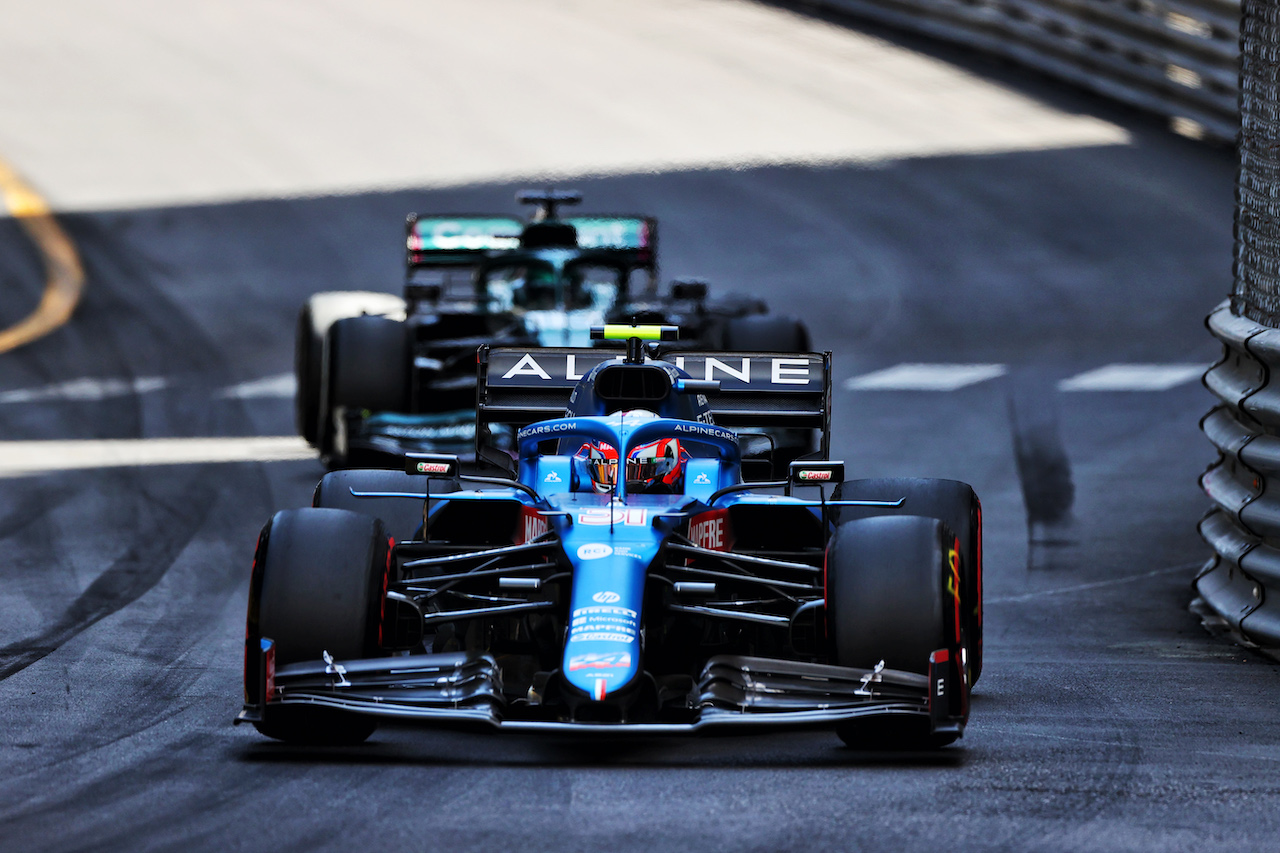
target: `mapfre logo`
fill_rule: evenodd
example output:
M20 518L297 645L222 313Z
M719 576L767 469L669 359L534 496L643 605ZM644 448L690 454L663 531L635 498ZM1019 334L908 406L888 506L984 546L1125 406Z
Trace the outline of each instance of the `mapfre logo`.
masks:
M695 547L718 551L726 551L732 548L732 540L727 511L723 510L714 510L694 517L690 522L688 537Z
M601 591L596 593L592 597L593 601L602 604L614 604L620 601L621 597L618 593L611 591Z
M830 481L834 475L831 470L801 470L798 475L798 479L804 481Z
M519 544L531 542L546 534L551 529L548 520L539 514L535 508L525 506L521 508L521 516L516 529L514 543Z

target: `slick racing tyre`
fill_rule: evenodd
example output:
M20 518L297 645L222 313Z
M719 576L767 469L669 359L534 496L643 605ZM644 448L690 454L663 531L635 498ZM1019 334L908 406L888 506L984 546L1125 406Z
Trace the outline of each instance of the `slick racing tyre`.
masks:
M361 659L381 654L379 635L383 599L387 582L389 538L383 523L376 518L343 510L306 508L279 512L270 521L260 537L251 594L247 634L251 639L269 638L275 643L275 665L321 660L326 651L337 661ZM353 744L365 741L377 726L373 720L334 709L306 705L266 707L263 721L254 724L262 734L287 742L314 744Z
M726 324L724 336L724 349L734 351L792 352L809 352L810 340L807 329L802 322L794 318L765 314L731 318Z
M827 627L831 653L837 665L872 669L882 660L887 668L928 675L930 654L939 649L959 650L958 607L951 554L958 544L952 531L938 519L915 516L886 516L842 522L828 544L826 570ZM933 739L928 718L915 715L889 715L858 718L841 723L836 732L848 745L860 748L914 749L941 746L955 738Z
M352 492L417 494L429 493L433 496L458 490L456 481L441 480L394 470L353 469L329 472L319 482L313 495L312 506L352 511L381 519L389 532L399 542L417 540L423 520L423 501L410 497L358 497Z
M375 411L404 412L408 407L409 350L405 323L383 317L363 316L338 320L329 331L330 405Z
M322 422L317 445L329 468L341 468L348 464L348 448L337 436L338 425L333 419L338 406L352 411L403 412L408 411L411 350L405 323L380 316L362 316L340 319L332 325L326 338L326 348L328 391L321 415Z
M295 423L297 431L313 446L317 446L321 430L321 418L324 346L324 337L335 320L368 314L402 317L405 312L404 300L392 294L356 291L352 292L325 292L312 295L300 310L296 327L294 364L297 390L295 396Z
M940 519L956 534L961 544L961 578L966 660L970 685L975 684L982 671L983 659L982 523L980 502L969 484L953 480L913 478L885 478L845 481L833 492L832 500L905 500L900 508L869 507L839 507L837 517L840 522L866 517L890 515L916 515Z

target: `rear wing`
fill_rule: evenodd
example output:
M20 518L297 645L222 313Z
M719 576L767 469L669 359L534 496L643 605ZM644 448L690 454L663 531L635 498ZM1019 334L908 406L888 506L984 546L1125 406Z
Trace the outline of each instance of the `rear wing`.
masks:
M406 235L407 265L410 269L426 267L470 266L491 252L518 249L524 222L518 218L505 216L455 216L441 215L421 216L411 213L406 220Z
M496 254L523 248L521 237L527 224L519 218L500 215L464 216L410 214L406 221L406 261L408 269L473 266ZM574 227L577 235L577 248L591 257L627 266L652 270L656 266L657 222L656 218L630 215L595 215L562 218L556 221Z
M707 352L673 351L659 354L656 360L676 365L696 380L719 380L721 391L706 396L715 423L736 429L772 427L820 430L822 458L829 456L831 393L831 353L759 352ZM622 361L624 356L616 350L583 348L531 348L482 346L478 353L477 443L483 442L489 424L507 424L519 428L541 420L563 417L574 387L594 366L609 360Z

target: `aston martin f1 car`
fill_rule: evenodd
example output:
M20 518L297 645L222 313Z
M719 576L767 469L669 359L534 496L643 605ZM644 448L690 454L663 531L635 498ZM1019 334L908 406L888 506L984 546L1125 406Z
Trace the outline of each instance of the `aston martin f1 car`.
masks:
M595 337L625 343L624 354L596 348L485 348L480 351L477 455L510 463L500 477L467 474L452 454L408 453L403 470L330 471L317 486L312 507L278 512L262 529L254 557L247 619L243 721L272 738L301 743L360 743L385 720L519 732L674 734L797 726L827 727L858 748L934 748L961 737L982 663L981 507L971 487L953 480L844 478L844 463L829 460L830 353L698 352L663 346L675 328L604 326ZM742 446L755 428L817 428L822 442L814 458L793 461L784 480L744 481ZM513 456L485 446L495 424L516 430Z
M403 297L387 293L329 292L312 295L299 314L295 353L297 428L331 468L365 465L396 465L405 451L436 451L467 456L474 443L475 352L482 343L509 346L591 346L587 331L594 325L618 322L673 323L682 327L685 347L705 349L808 351L808 332L798 320L769 314L760 300L732 296L711 300L704 280L677 280L666 293L658 293L657 220L637 215L559 216L559 207L580 203L580 193L563 191L525 191L516 198L536 208L530 222L504 215L410 215L406 232L406 281ZM812 448L812 432L774 436L787 451L778 455L781 463Z

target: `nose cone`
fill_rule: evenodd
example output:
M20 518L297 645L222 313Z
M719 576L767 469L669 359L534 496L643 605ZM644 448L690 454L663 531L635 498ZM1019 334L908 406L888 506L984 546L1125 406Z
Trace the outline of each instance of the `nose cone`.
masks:
M602 701L629 685L640 672L641 656L639 627L647 562L628 553L617 554L613 546L603 543L588 543L579 547L574 555L579 559L574 579L569 624L561 671L570 685L595 700Z

